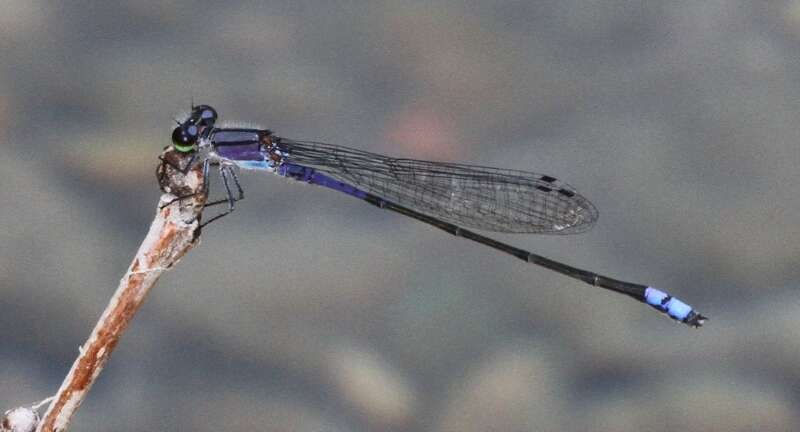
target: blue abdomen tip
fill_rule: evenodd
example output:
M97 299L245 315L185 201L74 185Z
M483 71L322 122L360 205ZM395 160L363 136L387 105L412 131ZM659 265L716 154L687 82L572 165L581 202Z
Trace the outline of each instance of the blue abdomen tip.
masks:
M649 287L645 290L644 299L647 304L666 314L677 321L683 322L692 326L697 327L703 324L706 319L705 317L695 312L691 306L672 296L655 288Z

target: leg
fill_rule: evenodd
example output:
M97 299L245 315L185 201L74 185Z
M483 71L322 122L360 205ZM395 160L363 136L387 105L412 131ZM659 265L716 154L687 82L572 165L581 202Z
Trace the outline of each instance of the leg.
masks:
M216 215L202 224L200 228L202 228L211 223L229 214L235 210L235 202L239 200L243 199L243 191L238 181L238 178L233 170L233 167L221 165L219 171L225 187L227 195L227 199L221 200L206 204L206 207L228 202L228 209L220 214ZM231 176L239 191L238 197L234 197L233 193L230 187L229 180L229 176Z
M233 200L234 202L239 201L244 199L244 192L242 187L239 182L238 176L235 171L232 167L229 166L225 168L233 181L238 191L238 196ZM204 207L208 207L224 203L229 202L231 194L229 190L229 194L228 198L223 199L214 201L206 204ZM224 173L221 167L221 173L223 177L223 181L225 182L226 178ZM226 183L225 183L227 188L227 181Z
M193 165L197 156L196 154L192 154L191 158L186 163L184 167L181 167L170 161L161 156L157 158L161 161L161 165L167 164L174 169L182 174L186 175L189 171ZM164 174L163 173L159 166L157 172L157 176L160 177Z
M237 188L238 192L238 196L236 200L237 201L243 200L244 198L244 192L242 187L239 182L238 175L237 175L235 170L231 168L230 168L229 172L231 175L235 185Z
M209 160L206 159L203 163L203 185L201 191L186 195L178 196L161 207L162 209L177 201L196 196L198 194L203 193L208 194L210 185L209 180ZM179 172L185 175L191 167L195 157L194 154L184 170L161 158L162 162L171 166ZM160 169L158 172L161 173Z

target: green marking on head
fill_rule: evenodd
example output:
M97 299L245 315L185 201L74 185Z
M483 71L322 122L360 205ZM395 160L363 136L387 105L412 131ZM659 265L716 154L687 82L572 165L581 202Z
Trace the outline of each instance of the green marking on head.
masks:
M189 153L195 150L195 146L193 145L189 145L173 144L174 147L177 151L185 153Z

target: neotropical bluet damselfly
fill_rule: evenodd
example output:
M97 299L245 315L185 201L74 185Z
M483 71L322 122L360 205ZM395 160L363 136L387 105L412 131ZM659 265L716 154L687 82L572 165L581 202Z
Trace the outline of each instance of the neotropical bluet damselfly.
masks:
M384 209L393 211L431 225L456 236L465 238L592 285L632 297L689 326L700 327L707 319L687 304L664 292L649 286L617 280L546 258L479 234L469 229L506 233L572 234L589 230L599 217L595 206L567 184L551 176L522 171L461 164L394 158L342 146L319 142L295 140L277 136L271 130L215 127L218 113L207 104L192 107L191 114L174 129L172 136L174 149L191 155L190 167L203 164L206 193L210 166L217 166L227 194L225 199L208 203L207 206L227 203L228 209L206 221L205 225L230 213L245 195L234 168L265 171L289 178L339 191Z

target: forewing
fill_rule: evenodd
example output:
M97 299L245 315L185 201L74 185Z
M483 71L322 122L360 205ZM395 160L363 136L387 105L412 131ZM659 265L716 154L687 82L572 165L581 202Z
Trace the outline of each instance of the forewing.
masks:
M282 139L277 144L288 162L314 168L334 178L392 202L464 227L496 232L523 233L571 234L588 230L599 217L595 207L572 187L550 176L522 171L458 164L394 158L327 143Z

